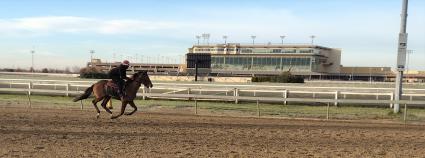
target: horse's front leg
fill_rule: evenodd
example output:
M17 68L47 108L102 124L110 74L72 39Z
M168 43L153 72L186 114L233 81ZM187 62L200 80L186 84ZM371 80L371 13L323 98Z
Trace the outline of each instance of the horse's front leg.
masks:
M135 105L134 101L130 101L129 104L135 109L133 111L129 113L125 113L125 115L130 115L134 114L137 110L137 106Z
M126 106L128 103L128 101L124 100L122 100L122 105L120 114L115 116L112 116L111 119L115 119L123 115L125 111Z

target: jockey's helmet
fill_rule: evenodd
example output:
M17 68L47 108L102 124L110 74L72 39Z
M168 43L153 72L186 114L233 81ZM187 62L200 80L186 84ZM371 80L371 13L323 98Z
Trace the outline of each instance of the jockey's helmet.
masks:
M125 60L122 62L122 66L123 65L129 66L130 64L131 63L127 60Z

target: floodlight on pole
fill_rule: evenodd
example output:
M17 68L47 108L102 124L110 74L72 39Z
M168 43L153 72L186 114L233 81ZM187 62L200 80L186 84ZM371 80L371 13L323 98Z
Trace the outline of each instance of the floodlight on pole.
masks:
M401 21L398 46L397 63L397 71L395 89L394 97L395 101L399 101L401 99L402 93L402 87L403 73L405 69L406 61L407 40L408 35L406 31L407 25L407 16L408 4L408 0L403 0L402 6ZM394 104L394 113L399 113L400 109L399 103L395 103L397 104Z
M90 53L91 54L90 58L90 62L94 61L93 60L93 54L96 52L94 50L90 50L89 54Z
M224 35L223 37L224 41L224 44L227 44L227 40L228 36Z
M314 45L314 39L317 37L313 35L309 37L312 39L311 40L311 44Z
M199 45L200 44L200 40L201 36L197 35L195 36L197 40L197 45Z
M202 36L205 44L205 41L207 41L207 45L209 45L209 41L210 35L209 33L203 33Z
M284 44L284 40L286 36L280 36L281 40L281 44L283 45Z
M252 42L252 44L255 45L255 42L256 36L254 35L251 36Z

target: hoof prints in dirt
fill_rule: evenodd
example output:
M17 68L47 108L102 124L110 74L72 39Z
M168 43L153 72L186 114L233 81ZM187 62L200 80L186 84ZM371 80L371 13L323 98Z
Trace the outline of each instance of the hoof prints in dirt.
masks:
M260 119L225 117L209 117L184 115L137 113L131 117L123 117L118 120L111 121L107 119L93 119L92 111L76 111L56 109L33 109L29 112L23 108L4 108L0 117L0 157L53 157L57 156L74 157L173 157L278 157L286 156L303 157L366 157L370 156L393 157L411 157L425 155L425 145L423 141L425 137L425 126L406 126L390 124L377 124L359 123L285 120L277 119Z

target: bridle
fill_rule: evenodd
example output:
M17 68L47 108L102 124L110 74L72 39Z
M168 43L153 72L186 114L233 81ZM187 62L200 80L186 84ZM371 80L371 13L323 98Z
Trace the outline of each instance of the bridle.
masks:
M143 82L144 78L146 78L145 74L139 74L141 75L139 80L133 78L133 82L134 82L141 85L143 84L144 86Z

